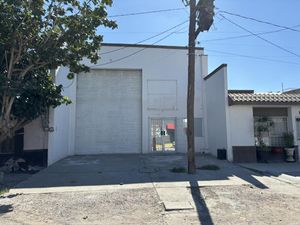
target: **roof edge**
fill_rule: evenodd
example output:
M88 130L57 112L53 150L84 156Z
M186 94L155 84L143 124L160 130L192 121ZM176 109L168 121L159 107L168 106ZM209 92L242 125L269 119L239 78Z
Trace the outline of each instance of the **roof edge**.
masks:
M300 94L277 93L237 93L232 93L228 92L228 99L229 105L300 105Z
M294 105L292 106L296 105L296 106L300 105L300 103L294 102L274 102L258 101L243 102L239 102L233 101L230 97L229 102L230 100L229 105L229 106L240 105L252 105L256 106L254 105L261 106L263 105L268 106L285 106Z
M293 89L286 91L285 91L281 94L300 94L300 88L295 88L297 89Z
M227 64L221 64L220 66L210 73L205 77L202 79L207 80L214 75L219 71L224 68L227 67Z
M172 49L182 49L187 50L188 48L188 46L178 46L164 45L160 45L142 44L136 44L118 43L101 43L101 46L121 47L134 47L151 48L155 48ZM205 49L201 47L197 47L194 49L199 50L203 50Z
M245 94L254 94L254 90L250 90L249 88L249 90L243 89L231 89L227 91L229 92L227 93L232 94L240 94L238 93Z

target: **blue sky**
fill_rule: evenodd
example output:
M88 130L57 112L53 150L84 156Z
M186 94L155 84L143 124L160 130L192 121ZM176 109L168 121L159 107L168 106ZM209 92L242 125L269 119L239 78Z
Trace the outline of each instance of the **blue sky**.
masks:
M300 57L282 50L254 36L249 37L224 40L213 40L250 34L222 18L219 11L224 11L236 13L244 16L251 17L283 26L290 27L298 25L299 32L289 30L268 34L260 36L291 52L300 55L300 15L299 11L300 7L300 0L294 0L216 0L215 3L217 15L215 17L214 25L209 32L201 33L198 38L199 46L204 47L206 53L209 57L209 71L211 71L224 62L228 65L229 89L253 89L257 91L276 92L281 90L282 82L285 89L292 88L300 88ZM166 30L188 19L188 8L181 10L143 15L120 17L115 18L119 26L117 30L100 29L99 32L104 35L104 41L111 43L135 43ZM114 0L114 4L109 10L109 15L115 15L164 9L171 9L184 7L181 0L165 0L161 1L145 0ZM280 28L224 14L223 15L227 18L252 32L257 33L279 30ZM172 32L178 31L159 43L162 45L174 45L187 46L187 40L188 22L179 27ZM151 44L167 35L168 33L143 43Z

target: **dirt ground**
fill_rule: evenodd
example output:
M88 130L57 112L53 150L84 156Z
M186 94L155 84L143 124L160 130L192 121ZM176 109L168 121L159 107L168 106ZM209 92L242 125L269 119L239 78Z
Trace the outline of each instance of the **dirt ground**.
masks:
M42 194L20 195L1 199L1 203L2 213L0 217L0 224L52 224L105 224L109 225L118 224L163 224L162 215L163 209L158 199L154 189L142 189L138 190L108 191L87 193L85 192L70 192L64 193ZM3 205L6 205L9 212L3 213Z
M183 211L180 213L170 213L166 215L164 220L169 224L208 224L225 225L229 224L240 225L265 225L267 224L278 225L282 224L287 225L300 225L300 198L289 195L282 194L274 192L268 189L263 190L249 186L220 186L218 187L206 187L200 189L201 197L197 196L196 198L200 203L198 206L198 213Z
M197 203L197 210L176 211L166 212L154 188L145 188L130 190L83 192L74 192L43 194L27 194L12 196L7 195L0 198L0 224L10 225L11 224L81 224L103 224L107 225L120 224L136 224L140 225L145 224L157 225L164 224L226 224L244 225L255 224L274 224L295 225L300 224L300 197L289 194L284 194L276 192L269 189L260 189L250 186L221 186L217 187L205 187L198 189L192 189L193 198Z

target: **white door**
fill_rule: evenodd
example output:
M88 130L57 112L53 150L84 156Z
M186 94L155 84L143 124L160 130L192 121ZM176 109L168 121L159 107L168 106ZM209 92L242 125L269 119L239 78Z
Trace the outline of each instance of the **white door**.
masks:
M90 154L113 153L141 153L142 137L141 133L142 125L142 115L141 111L142 107L142 79L140 71L130 70L92 70L86 74L80 74L77 79L76 117L76 131L75 150L76 154Z

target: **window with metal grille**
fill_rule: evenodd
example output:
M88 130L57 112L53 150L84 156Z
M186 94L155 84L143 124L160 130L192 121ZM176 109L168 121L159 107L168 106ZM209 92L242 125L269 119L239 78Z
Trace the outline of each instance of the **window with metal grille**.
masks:
M270 117L267 117L267 120L270 125L269 126L268 130L263 132L262 134L264 142L267 146L282 147L284 146L284 142L283 135L284 133L288 132L287 117L285 116L274 116ZM263 118L261 117L254 117L254 126L257 127L263 123L267 123L265 122L260 122L260 118ZM258 145L258 141L257 136L258 138L258 133L255 128L255 137L256 145Z
M288 132L287 121L287 117L272 117L273 125L270 129L270 135L271 141L270 139L271 145L272 146L277 146L279 147L284 146L284 142L283 135L284 133Z

